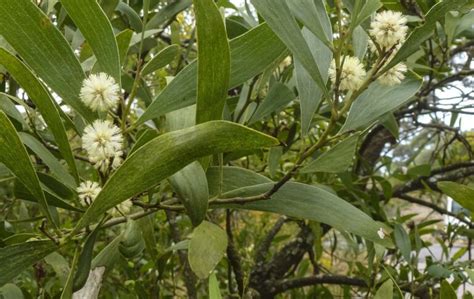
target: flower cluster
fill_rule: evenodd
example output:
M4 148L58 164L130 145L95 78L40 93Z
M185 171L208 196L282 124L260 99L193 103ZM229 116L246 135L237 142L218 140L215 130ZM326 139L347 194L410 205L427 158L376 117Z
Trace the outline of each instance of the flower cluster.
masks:
M353 91L359 89L362 84L364 79L366 75L366 72L363 65L357 57L346 56L342 58L342 68L340 76L340 89L343 90ZM336 82L337 73L336 69L335 62L334 59L331 63L329 70L329 76L333 84L337 83Z
M106 73L100 73L98 74L93 74L83 81L83 84L80 93L80 97L83 102L90 108L94 111L105 112L111 109L115 108L119 100L119 96L120 88L118 84L116 84L115 80Z
M76 190L81 203L84 206L89 206L95 199L102 189L101 188L97 182L87 181L83 182L82 182Z
M369 41L369 49L376 54L380 48L380 55L385 55L382 60L385 64L391 61L405 40L408 29L406 25L407 20L400 12L387 11L383 11L376 14L373 21L371 23L369 33L373 39ZM341 68L340 72L339 85L340 90L347 91L354 91L359 89L365 80L366 74L364 66L357 57L345 56L340 59ZM407 67L404 63L399 63L382 74L378 76L378 82L383 85L391 86L400 84L405 77ZM330 64L329 77L334 85L337 79L337 71L334 59Z
M85 207L90 206L102 189L98 183L90 181L82 182L76 190L81 204ZM122 214L127 214L131 211L132 203L129 199L119 204L114 208L109 211L114 216L119 216Z
M383 11L375 15L374 19L371 23L371 28L369 31L370 35L374 38L375 42L384 50L386 51L399 44L404 42L408 28L406 25L407 19L399 12L387 11Z
M84 133L82 137L83 148L87 151L90 161L94 164L96 168L105 173L109 167L116 168L121 164L122 160L121 156L123 155L122 147L123 145L123 137L119 128L107 120L96 120L93 124L89 125L84 129Z

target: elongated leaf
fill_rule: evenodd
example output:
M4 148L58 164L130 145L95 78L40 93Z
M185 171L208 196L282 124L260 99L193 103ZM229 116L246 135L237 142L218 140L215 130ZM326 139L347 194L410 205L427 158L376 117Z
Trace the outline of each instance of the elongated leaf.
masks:
M227 166L223 168L224 175L222 185L222 192L226 193L230 191L244 187L251 186L268 183L272 183L272 180L262 175L256 173L250 170L244 168ZM219 167L210 167L207 171L207 179L208 177L210 196L212 197L216 196L218 192L218 183L220 179Z
M413 30L394 57L384 68L383 71L387 70L409 57L412 54L419 50L420 47L423 42L430 38L433 33L434 28L437 22L443 19L447 12L451 10L457 10L470 1L468 0L451 0L447 1L443 1L439 2L430 9L425 18L425 23Z
M359 135L355 133L355 135L349 137L340 142L329 150L310 163L301 170L302 173L323 172L333 173L337 173L346 171L353 161L358 139Z
M0 248L0 261L2 261L2 265L0 268L0 286L1 286L10 281L18 275L24 270L28 269L32 265L57 249L57 246L51 241L44 241L34 241L22 243Z
M249 122L250 124L263 119L268 116L272 113L276 113L280 111L292 101L295 97L294 93L284 84L276 81L273 85L265 98L259 106L253 115Z
M294 16L304 24L321 42L327 46L331 46L332 36L332 31L331 24L324 5L324 1L320 0L291 0L286 2Z
M382 3L378 0L368 0L364 1L356 1L355 6L351 13L351 22L350 24L351 28L355 28L365 21L371 15L377 11L382 5Z
M207 211L209 194L206 175L203 168L199 162L195 161L185 167L171 176L169 180L174 190L177 192L181 199L194 226L199 225L204 219ZM167 126L170 132L190 127L195 124L196 106L194 105L171 112L166 115Z
M461 184L447 181L443 181L438 183L437 185L445 194L449 196L462 206L472 212L473 214L474 210L474 189L468 186Z
M74 179L67 171L64 167L44 145L31 135L21 132L20 131L19 135L22 142L42 160L44 164L46 164L54 176L73 189L77 186Z
M241 149L255 149L279 144L276 139L240 125L224 121L211 121L196 126L162 135L145 144L128 157L118 170L109 179L102 190L76 226L76 231L96 219L100 215L121 202L152 187L190 163L199 158L218 153ZM130 176L130 172L136 175ZM155 153L159 151L159 156Z
M212 273L209 278L209 299L221 299L222 297L219 287L219 283L216 277L215 273Z
M78 212L82 212L84 211L73 206L64 200L57 194L49 190L44 190L46 200L48 205L51 206ZM17 180L14 186L14 194L16 198L37 203L39 201L31 193L21 182Z
M300 60L295 60L295 68L296 80L299 94L301 115L301 127L303 135L307 134L311 124L312 119L316 110L320 104L322 95L323 93L320 87L312 80L310 75L299 61ZM328 48L311 32L306 28L302 28L302 34L309 46L314 59L318 64L324 82L327 82L329 66L332 59L332 51Z
M25 186L34 196L37 200L43 212L50 222L54 225L54 223L51 217L46 199L33 166L26 150L12 124L6 115L0 110L0 136L0 162L4 164Z
M179 171L170 178L170 182L182 201L191 220L194 226L199 225L205 218L208 206L209 191L205 173L203 168L199 162L195 161Z
M383 283L377 291L374 297L374 299L392 299L393 297L393 282L390 278Z
M175 15L189 7L192 3L192 0L176 0L171 2L157 13L151 18L146 25L146 30L159 28L162 24L171 18Z
M179 46L177 45L170 45L162 50L158 53L152 59L146 63L142 70L141 74L144 76L153 72L165 66L170 63L175 59L179 52Z
M258 11L263 17L271 28L277 34L290 50L293 54L301 63L303 67L307 70L311 77L323 91L323 93L327 93L327 89L318 67L304 38L296 21L291 14L288 6L285 0L252 0L252 2Z
M80 89L85 76L79 63L71 48L60 32L35 3L29 0L19 0L15 1L7 0L0 0L0 33L16 51L44 82L56 92L63 100L77 111L86 119L91 121L95 118L95 114L85 107L79 98Z
M455 291L449 282L445 280L443 280L442 282L441 280L440 297L438 298L443 299L454 299L458 298L458 297Z
M32 72L28 68L28 67L19 60L12 54L1 48L0 49L0 65L3 65L27 93L29 97L37 106L54 137L58 145L59 150L63 156L75 178L78 179L78 176L75 162L63 122L60 116L59 111L52 97L46 89Z
M262 72L267 66L271 64L286 50L285 46L266 24L261 24L244 34L230 41L229 45L231 52L231 70L229 88L233 88ZM137 122L141 123L172 111L194 104L196 101L197 80L196 82L197 70L197 63L195 61L184 68L156 98Z
M410 239L407 233L403 227L402 225L398 224L395 225L394 233L395 241L397 246L402 254L404 258L407 262L410 262L410 258L412 247L411 249L411 244Z
M221 119L229 85L230 67L230 52L224 22L218 8L213 0L193 0L196 21L198 50L198 71L196 119L196 124L202 123L211 120L216 120Z
M112 27L107 17L96 0L61 0L62 4L91 47L102 70L113 77L120 84L121 73L120 68L120 61L117 43Z
M350 109L348 117L341 130L341 132L346 132L363 128L377 120L378 118L387 113L394 110L408 101L419 89L423 81L415 79L408 78L401 83L401 84L393 86L384 86L377 82L372 83L367 90L360 95Z
M317 186L312 186L294 182L290 182L285 184L282 188L269 199L243 204L230 204L222 205L222 207L263 211L286 215L293 217L305 219L325 223L339 230L350 232L363 237L376 243L389 247L394 247L390 239L381 239L376 232L385 225L377 223L366 214L349 203L329 192ZM249 196L261 194L267 191L273 187L274 183L267 183L238 189L224 194L223 197Z
M210 273L223 257L227 247L227 236L224 230L222 230L218 225L205 221L195 228L192 234L188 249L188 259L190 266L193 271L199 278L204 279L208 277Z
M116 7L116 11L118 11L125 15L132 29L137 32L142 32L143 28L142 20L136 11L124 2L120 1Z
M93 255L93 251L95 242L100 226L98 226L86 237L84 245L78 259L77 268L76 267L73 283L73 291L76 291L82 288L86 282L89 275L89 272L91 268L92 259Z

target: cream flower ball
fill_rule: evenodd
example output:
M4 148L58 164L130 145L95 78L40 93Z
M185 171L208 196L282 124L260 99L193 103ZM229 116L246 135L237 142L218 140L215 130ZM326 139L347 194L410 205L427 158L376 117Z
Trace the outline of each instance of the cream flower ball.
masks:
M109 166L111 158L114 167L117 167L121 162L120 156L122 155L123 137L119 128L107 120L96 120L93 124L89 125L84 129L84 133L82 137L82 147L87 151L90 161L94 163L103 173ZM115 162L116 158L120 160L120 162Z
M407 70L407 66L403 63L399 63L380 76L378 79L379 83L383 85L391 86L400 84L405 77L405 74Z
M343 63L342 68L340 82L340 89L345 90L354 91L360 88L366 75L366 72L363 65L357 57L346 56L341 59L341 63ZM336 82L336 72L335 61L333 60L330 65L329 71L329 75L332 82L334 85Z
M98 74L93 74L84 80L82 86L80 93L80 97L83 102L90 108L94 111L105 112L110 109L115 108L119 100L120 87L119 86L112 77L105 73L100 73Z
M371 23L371 28L369 31L370 35L374 38L376 43L383 49L387 50L400 43L404 42L408 29L406 25L407 20L400 12L396 12L388 10L376 14L375 18Z
M76 190L81 203L84 206L89 206L94 200L100 192L102 190L98 183L96 182L89 181L85 181L85 182L80 183L79 188L78 186Z

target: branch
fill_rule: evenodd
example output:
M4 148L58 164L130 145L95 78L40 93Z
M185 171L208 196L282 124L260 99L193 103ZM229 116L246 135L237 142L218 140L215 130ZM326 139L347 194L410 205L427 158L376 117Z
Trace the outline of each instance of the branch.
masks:
M328 284L345 285L363 287L367 287L367 283L362 279L339 275L324 275L320 276L310 276L301 278L287 279L278 282L275 288L275 292L273 295L279 294L291 289L322 284ZM410 286L401 286L401 289L406 292L413 293L414 295L424 299L427 298L431 298L428 287L422 285L418 285L413 291Z
M420 176L419 178L412 180L408 182L403 185L396 187L393 193L393 197L399 197L404 194L410 192L422 189L427 185L432 189L436 191L440 191L436 184L439 181L456 181L460 179L474 175L474 162L463 162L439 168L432 171L429 176ZM443 175L453 171L458 171L454 173L449 175Z
M438 206L436 204L419 199L413 197L405 194L397 196L397 198L413 203L430 208L435 211L442 215L448 215L454 217L469 226L473 225L472 224L469 220L467 220L463 217L458 215Z

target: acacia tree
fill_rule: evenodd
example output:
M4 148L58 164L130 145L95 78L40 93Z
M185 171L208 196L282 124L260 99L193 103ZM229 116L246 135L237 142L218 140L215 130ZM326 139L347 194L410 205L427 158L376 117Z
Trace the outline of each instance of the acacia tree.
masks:
M0 0L0 65L2 73L0 96L1 225L0 230L0 294L8 299L34 296L71 298L120 297L160 298L164 297L280 297L456 298L456 292L472 299L465 287L474 281L470 252L472 231L471 213L447 210L443 203L446 194L472 212L474 190L466 184L474 173L470 135L460 130L460 119L472 113L473 10L469 0L421 1L253 0L240 9L230 1L194 0L164 1L62 0L58 1ZM402 203L406 202L455 218L447 227L439 226L437 218L414 218ZM446 257L421 256L434 243ZM459 239L466 241L453 256L452 249Z

